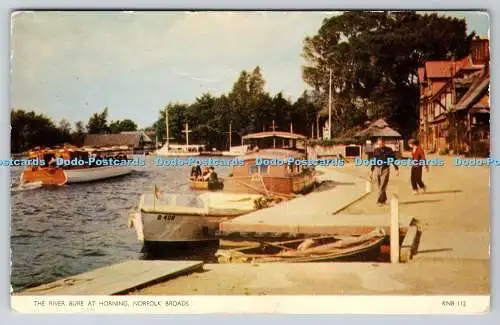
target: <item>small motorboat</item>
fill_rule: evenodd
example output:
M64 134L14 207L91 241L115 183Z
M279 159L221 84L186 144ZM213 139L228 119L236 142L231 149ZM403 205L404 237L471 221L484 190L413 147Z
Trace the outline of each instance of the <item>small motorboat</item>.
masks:
M218 182L214 183L211 183L207 181L189 179L189 185L191 189L198 190L210 190L214 191L219 190L223 190L224 186L224 184L223 179L219 178Z
M172 243L183 244L216 240L220 222L234 218L257 209L257 202L262 195L239 194L216 192L208 192L201 194L163 194L159 197L153 193L141 195L137 208L133 209L129 217L129 227L134 227L137 233L138 240L146 246L151 245Z
M126 175L132 173L132 168L128 164L120 165L105 165L91 164L90 154L98 149L68 148L60 149L44 149L31 151L29 155L31 159L39 159L37 160L44 163L39 166L29 166L22 171L21 178L21 183L33 183L40 182L44 185L52 185L61 186L66 184L90 182ZM73 161L79 165L61 166L50 166L50 161L57 157L67 162ZM126 158L119 161L126 162L130 160L128 157L124 156Z
M385 232L381 229L375 229L374 231L360 236L349 236L345 237L333 236L321 236L313 238L292 240L281 242L258 242L250 243L246 246L232 249L220 249L215 254L219 263L264 263L275 262L296 263L313 262L336 261L359 258L363 255L378 254L385 239Z

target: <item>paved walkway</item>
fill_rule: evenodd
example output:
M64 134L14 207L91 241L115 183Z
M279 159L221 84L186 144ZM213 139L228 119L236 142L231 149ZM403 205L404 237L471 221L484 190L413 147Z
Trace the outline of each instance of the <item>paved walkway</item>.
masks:
M333 181L333 188L313 193L285 202L273 207L256 211L222 223L219 228L223 233L240 232L270 232L293 233L319 233L357 234L370 231L379 226L388 226L389 219L383 215L379 218L367 217L363 215L350 216L337 213L368 194L366 190L366 180L361 178L331 169L322 168L319 181ZM364 231L360 231L364 226L369 227ZM351 233L346 227L354 228ZM342 230L336 232L337 228ZM405 219L406 224L410 223Z
M314 263L292 264L277 263L259 264L204 264L204 271L180 277L142 289L133 293L140 295L343 295L453 295L486 294L489 290L488 277L471 277L470 274L488 274L489 263L479 260L463 263L459 260L428 263L391 264L387 263Z
M397 193L400 199L400 213L413 216L420 222L422 233L417 254L414 258L418 262L444 260L489 260L490 227L490 214L489 167L477 167L467 168L453 166L452 157L440 156L446 162L444 167L431 167L429 172L424 171L423 180L429 190L423 194L413 195L410 186L410 168L400 168L400 176L396 176L392 170L387 194ZM346 209L343 213L356 214L377 214L389 212L389 207L377 207L375 204L376 196L372 193ZM368 169L351 166L347 166L343 171L352 175L364 177L368 176ZM428 159L439 158L431 155Z

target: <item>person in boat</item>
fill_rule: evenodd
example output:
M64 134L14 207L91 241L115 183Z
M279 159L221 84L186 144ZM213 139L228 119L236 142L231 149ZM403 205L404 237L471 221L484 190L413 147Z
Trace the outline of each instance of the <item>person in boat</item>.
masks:
M205 167L202 174L201 174L199 179L202 181L207 181L209 177L210 171L211 170L207 167Z
M209 171L210 170L207 181L208 181L208 189L212 190L221 188L220 187L220 184L217 173L215 171L214 167L210 167Z
M202 172L200 164L197 164L196 167L196 178L198 179L202 174Z
M206 169L205 167L206 172L204 172L203 176L203 180L205 181L209 181L211 177L213 171L213 167L208 168L207 166Z
M55 156L52 156L52 157L49 162L48 165L49 168L54 168L56 167L56 163L57 161Z
M190 176L190 180L196 180L198 177L196 166L192 166Z

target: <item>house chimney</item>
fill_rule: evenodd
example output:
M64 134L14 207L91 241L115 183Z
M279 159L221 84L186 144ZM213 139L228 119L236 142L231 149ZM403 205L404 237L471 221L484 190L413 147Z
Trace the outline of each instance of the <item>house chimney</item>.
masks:
M470 43L470 51L472 60L474 65L482 65L482 64L486 65L486 64L489 60L490 55L489 54L489 40L487 39L482 39L478 37L480 36L475 35L472 39Z

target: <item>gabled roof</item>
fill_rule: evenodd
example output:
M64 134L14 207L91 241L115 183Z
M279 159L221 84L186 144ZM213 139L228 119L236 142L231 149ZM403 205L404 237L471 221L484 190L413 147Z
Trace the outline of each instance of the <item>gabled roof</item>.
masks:
M477 102L481 101L484 97L485 92L489 89L490 79L489 73L477 79L477 81L473 83L471 87L464 95L456 105L455 108L457 110L461 110L466 109Z
M89 147L97 147L120 146L129 146L138 147L142 140L143 143L151 142L150 138L140 132L125 132L127 133L113 134L89 134L85 136L84 142L84 146Z
M445 60L425 61L425 76L428 78L449 78L461 69L467 68L478 69L481 67L477 66L473 66L472 60L470 56L466 56L460 60L455 61L449 60Z
M148 132L142 131L123 131L119 133L122 134L133 134L138 135L143 137L142 141L145 142L153 142L151 138L147 133Z

